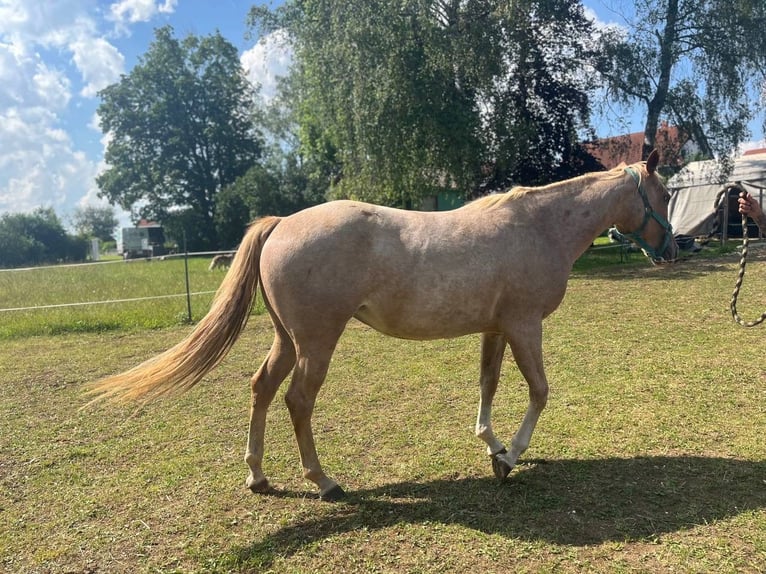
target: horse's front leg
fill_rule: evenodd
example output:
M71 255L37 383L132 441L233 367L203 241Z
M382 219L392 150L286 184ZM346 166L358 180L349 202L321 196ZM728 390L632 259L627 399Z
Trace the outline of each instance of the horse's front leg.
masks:
M511 448L509 452L496 454L493 460L496 475L500 478L504 478L512 470L521 454L527 450L539 417L546 405L548 394L548 382L544 371L542 351L542 321L534 321L513 329L506 335L518 367L529 386L529 404L521 425L511 441ZM501 467L499 474L497 466Z
M487 452L492 458L495 474L500 478L504 478L511 470L497 464L502 460L498 458L507 452L505 447L497 438L492 430L491 419L492 404L497 389L504 352L507 343L504 335L492 333L483 333L482 337L480 383L480 399L475 430L476 435L487 444Z

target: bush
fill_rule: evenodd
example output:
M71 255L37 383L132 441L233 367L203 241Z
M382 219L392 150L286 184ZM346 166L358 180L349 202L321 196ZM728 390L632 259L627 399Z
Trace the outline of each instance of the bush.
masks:
M39 208L31 213L4 214L0 219L0 267L9 267L30 266L51 263L84 261L87 254L87 240L69 235L54 212L51 208Z

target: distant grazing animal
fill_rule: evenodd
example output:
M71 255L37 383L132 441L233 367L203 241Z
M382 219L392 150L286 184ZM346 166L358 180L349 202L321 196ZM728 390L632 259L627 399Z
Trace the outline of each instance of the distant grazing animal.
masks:
M234 256L233 254L220 254L213 257L209 266L209 270L211 271L217 268L226 269L230 267L233 260Z
M656 172L659 157L654 151L646 161L537 188L517 188L481 199L449 212L406 211L351 201L328 202L283 218L270 216L256 221L249 229L207 315L187 338L162 354L130 370L90 385L96 399L150 399L191 388L219 363L242 332L258 289L274 325L274 342L262 366L251 380L250 426L245 459L251 471L245 484L255 493L271 490L262 468L267 410L283 380L293 371L285 397L297 440L304 476L317 485L321 499L334 500L345 495L341 487L322 470L315 446L311 420L317 394L325 379L336 344L352 317L390 336L416 340L447 338L482 333L480 397L475 433L486 445L496 477L504 480L527 447L549 394L542 353L543 319L556 310L564 296L573 264L603 230L614 224L629 239L639 244L656 263L675 259L678 250L667 217L669 195ZM520 427L507 448L493 433L490 413L507 345L529 386L529 405ZM364 437L355 437L350 421L337 421L351 440L358 440L360 449L367 445Z

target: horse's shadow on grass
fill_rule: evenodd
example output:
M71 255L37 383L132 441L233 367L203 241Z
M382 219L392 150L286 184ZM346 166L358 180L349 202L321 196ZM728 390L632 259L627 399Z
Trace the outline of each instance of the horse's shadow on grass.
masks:
M766 508L766 462L700 457L647 457L640 458L589 460L560 460L524 463L503 483L489 477L434 481L421 483L405 482L350 493L344 502L334 505L328 503L329 510L311 518L289 525L249 545L233 550L242 562L271 563L276 556L287 556L328 537L361 529L378 530L400 524L438 523L463 526L477 531L519 539L577 546L614 541L651 540L660 535L735 516L744 512ZM304 493L276 492L271 496L304 497Z

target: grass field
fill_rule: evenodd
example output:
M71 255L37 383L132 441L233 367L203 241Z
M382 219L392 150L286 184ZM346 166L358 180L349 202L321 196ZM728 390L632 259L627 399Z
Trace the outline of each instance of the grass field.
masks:
M268 415L265 468L277 493L255 496L243 487L247 471L243 459L249 397L248 382L272 341L271 325L264 315L253 316L241 339L221 366L188 394L141 408L108 406L83 411L82 384L133 365L183 338L190 326L7 337L0 345L0 568L9 572L291 572L763 572L766 567L766 382L763 329L746 330L732 323L727 305L736 276L737 256L689 261L669 269L651 268L635 255L625 264L574 272L563 306L545 322L545 354L552 395L524 460L503 484L495 481L483 445L472 435L478 394L478 337L422 343L389 339L353 322L340 342L314 418L319 452L327 471L350 493L345 503L319 502L311 484L301 478L293 431L280 394ZM510 357L506 361L493 419L496 433L507 441L517 428L526 405L526 388ZM766 307L766 259L755 251L741 296L740 313L750 319Z
M0 311L0 340L42 334L57 334L69 332L101 332L130 329L153 329L188 323L184 258L170 258L165 260L141 260L26 270L0 270L0 309L15 309L11 311ZM192 320L197 320L204 315L225 272L221 270L208 271L210 257L189 257L189 292L202 294L191 296ZM44 309L26 309L32 306L60 306ZM88 303L81 306L72 304Z

